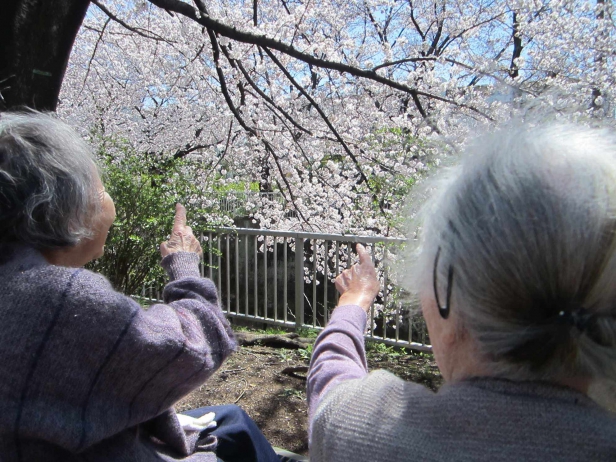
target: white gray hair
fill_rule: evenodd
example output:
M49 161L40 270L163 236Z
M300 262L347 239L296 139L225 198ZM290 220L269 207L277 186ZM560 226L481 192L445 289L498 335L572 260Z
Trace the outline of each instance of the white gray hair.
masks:
M33 111L23 112L5 112L0 114L0 243L21 242L39 249L50 249L76 245L80 239L91 236L90 220L100 206L95 182L98 174L94 158L88 145L71 127L50 115Z
M467 149L467 154L453 179L435 201L425 219L418 267L422 269L421 286L433 295L434 273L440 304L445 304L449 272L453 270L451 293L451 312L456 311L463 326L477 342L481 353L491 366L494 374L514 379L553 380L575 377L616 380L616 137L607 130L568 125L531 127L518 125L509 127L482 138ZM575 324L583 315L586 322Z

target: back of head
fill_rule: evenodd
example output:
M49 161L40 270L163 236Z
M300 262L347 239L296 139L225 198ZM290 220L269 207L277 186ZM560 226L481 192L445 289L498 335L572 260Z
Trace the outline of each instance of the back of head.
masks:
M97 173L93 158L89 148L77 133L66 124L49 115L31 111L30 112L0 113L0 243L21 242L39 249L48 249L74 245L82 238L90 235L88 221L98 206L95 184Z
M458 310L461 322L475 340L494 374L514 379L555 380L576 377L615 380L616 374L616 138L606 131L573 126L517 127L496 132L471 146L457 176L438 199L433 212L425 221L421 267L431 279L436 252L440 249L437 271L438 293L445 294L449 268L453 268L451 310ZM425 279L422 284L431 288L432 280Z

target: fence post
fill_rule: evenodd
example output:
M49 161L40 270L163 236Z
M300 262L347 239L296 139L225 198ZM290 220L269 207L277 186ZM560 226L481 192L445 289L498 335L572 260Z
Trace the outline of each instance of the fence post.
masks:
M304 323L304 242L305 238L297 237L295 239L295 317L296 329L301 328Z

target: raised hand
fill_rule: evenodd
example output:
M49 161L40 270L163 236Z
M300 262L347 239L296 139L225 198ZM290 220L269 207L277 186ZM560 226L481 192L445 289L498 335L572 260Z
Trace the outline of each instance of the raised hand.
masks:
M337 289L341 294L338 305L358 305L368 312L370 307L380 290L380 286L374 265L367 251L363 245L357 243L356 248L359 258L359 263L343 271L336 279L335 284Z
M168 255L173 253L182 251L189 252L193 252L202 255L202 250L200 244L193 234L191 227L186 225L186 210L184 206L178 203L176 207L174 222L171 234L171 237L160 245L160 251L163 258Z

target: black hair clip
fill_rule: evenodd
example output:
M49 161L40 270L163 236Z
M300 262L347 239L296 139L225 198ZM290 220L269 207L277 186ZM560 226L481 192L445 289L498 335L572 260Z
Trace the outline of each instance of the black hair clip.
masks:
M452 288L453 276L454 272L452 264L449 266L447 278L446 301L445 306L441 306L439 299L438 293L437 274L438 263L441 251L441 247L439 245L435 258L433 273L433 282L435 299L439 310L439 313L443 319L447 319L449 315L450 311L450 304Z
M597 317L595 313L590 312L584 307L579 306L572 309L563 310L558 313L558 317L560 321L566 324L577 328L581 332L587 331L592 324L596 321Z
M581 306L574 305L573 309L566 309L559 312L557 316L557 321L568 326L574 327L581 333L583 333L599 345L606 347L610 347L614 346L613 341L604 338L598 324L599 317L612 317L611 315L592 312Z

